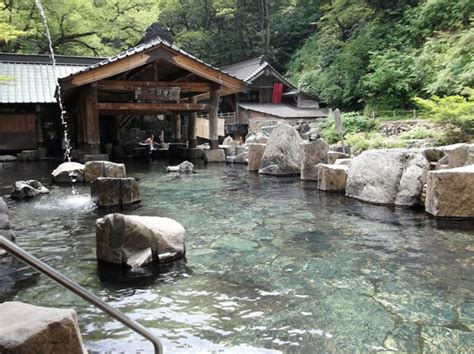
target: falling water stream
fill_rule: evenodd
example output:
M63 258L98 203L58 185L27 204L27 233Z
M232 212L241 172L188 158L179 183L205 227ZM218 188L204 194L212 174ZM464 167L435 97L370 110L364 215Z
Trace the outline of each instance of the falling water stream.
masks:
M62 96L62 91L58 81L56 63L56 59L53 48L52 41L46 16L42 4L40 0L35 0L36 7L38 8L41 17L44 24L46 37L47 37L51 60L52 61L54 81L56 85L57 94L57 98L60 110L60 114L61 122L63 129L65 148L64 159L70 162L71 160L71 148L70 139L68 133L67 113L64 107Z

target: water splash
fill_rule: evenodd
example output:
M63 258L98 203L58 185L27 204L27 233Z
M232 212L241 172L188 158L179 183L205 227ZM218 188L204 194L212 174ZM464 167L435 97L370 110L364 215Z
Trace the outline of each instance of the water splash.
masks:
M67 113L64 107L62 96L61 86L59 85L56 68L56 59L53 48L52 41L46 16L42 4L40 0L35 0L35 4L39 11L41 17L44 24L46 36L48 41L49 50L53 68L53 75L54 81L56 85L57 94L57 98L60 110L60 114L61 122L63 128L65 147L64 159L70 162L71 160L71 146L69 137L68 132Z

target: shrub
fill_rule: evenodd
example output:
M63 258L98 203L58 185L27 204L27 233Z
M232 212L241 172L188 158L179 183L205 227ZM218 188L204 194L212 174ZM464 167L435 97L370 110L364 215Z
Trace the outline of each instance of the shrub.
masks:
M377 121L360 114L356 112L350 112L342 114L342 123L345 137L349 134L363 132L368 132L374 130L378 125ZM339 136L336 131L335 121L333 116L329 116L326 120L312 124L313 130L317 131L327 142L331 144L339 141Z
M350 145L353 153L357 154L365 150L371 149L388 148L396 148L405 146L405 142L397 137L387 137L380 133L376 132L363 132L357 133L348 134L345 139L347 145Z
M431 120L437 123L446 124L452 124L459 127L470 135L474 135L474 89L466 88L465 91L467 97L458 95L442 97L434 96L430 99L424 99L417 97L414 98L415 103L428 112Z

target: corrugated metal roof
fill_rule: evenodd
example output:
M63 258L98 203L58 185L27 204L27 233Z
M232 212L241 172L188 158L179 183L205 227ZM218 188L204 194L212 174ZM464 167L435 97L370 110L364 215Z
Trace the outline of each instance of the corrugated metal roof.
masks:
M248 103L240 103L239 107L246 110L250 110L282 118L308 118L323 117L327 117L328 113L328 109L301 108L285 104L270 104Z
M152 48L161 44L190 58L205 65L210 68L236 79L243 81L238 77L218 68L211 65L199 59L187 52L183 50L163 39L159 37L146 43L140 44L121 53L101 61L93 65L87 67L75 73L90 71L90 70L107 65L115 61L125 58Z
M49 57L38 55L16 55L2 53L0 56L0 76L8 79L0 83L0 103L55 103L56 99L54 95L56 84L54 80L53 67L51 63L47 61ZM91 61L100 60L100 59L60 56L56 68L56 73L58 78L67 76L71 74L87 67Z

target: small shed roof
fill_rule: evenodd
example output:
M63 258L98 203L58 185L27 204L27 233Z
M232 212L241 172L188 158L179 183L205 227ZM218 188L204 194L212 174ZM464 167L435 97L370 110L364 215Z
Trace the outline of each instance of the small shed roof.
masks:
M56 85L54 78L53 66L51 62L51 58L47 55L27 55L4 53L0 53L0 76L7 80L0 82L0 103L55 103L56 99L54 94ZM56 56L57 63L56 68L56 77L61 78L83 69L103 59L101 58L82 57L72 56Z
M250 84L256 79L262 75L266 70L270 70L274 76L278 78L282 82L289 87L293 89L296 88L286 79L266 60L264 56L260 56L260 57L248 60L223 67L222 70L230 74L235 76L244 81Z
M239 107L245 110L249 110L270 115L282 118L318 118L327 117L328 113L328 109L300 108L285 104L275 104L245 103L240 103Z

